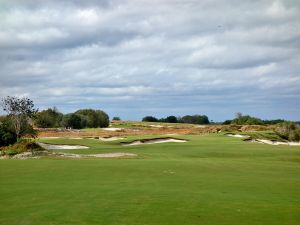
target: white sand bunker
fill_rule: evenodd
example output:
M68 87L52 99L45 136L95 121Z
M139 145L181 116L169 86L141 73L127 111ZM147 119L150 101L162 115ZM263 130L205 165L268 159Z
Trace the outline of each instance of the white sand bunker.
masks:
M131 153L116 152L118 153L111 153L93 154L80 154L64 153L60 152L58 153L51 153L51 155L63 157L74 158L87 158L91 157L92 158L113 158L130 157L134 157L138 155Z
M251 137L247 135L233 134L227 134L227 136L231 137L244 138L249 138Z
M99 140L106 141L112 141L125 139L126 138L118 137L99 137Z
M81 137L43 137L41 138L50 139L72 139L70 140L84 139Z
M124 129L122 128L102 128L103 130L110 131L120 131Z
M122 145L127 146L140 145L147 144L151 144L166 143L173 142L182 143L187 142L186 140L170 138L154 138L156 139L151 139L137 140L132 142L126 143L123 142Z
M148 125L151 127L161 128L165 126L159 125Z
M284 142L274 141L262 139L254 139L256 140L252 140L252 142L260 143L262 144L277 145L283 145L296 146L300 146L300 142Z
M38 144L45 149L49 150L64 149L87 149L90 147L78 145L56 145L41 143L39 142Z

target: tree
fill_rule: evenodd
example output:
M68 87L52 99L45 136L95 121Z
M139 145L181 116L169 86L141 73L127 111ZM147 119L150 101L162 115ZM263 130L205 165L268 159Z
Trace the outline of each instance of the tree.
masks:
M63 126L65 126L67 128L79 129L83 128L82 125L82 120L80 116L74 113L69 113L71 114L67 114L63 116L63 120L62 122Z
M16 134L10 129L10 122L7 117L2 117L0 121L0 147L3 146L7 146L11 144L14 144L17 140Z
M181 117L179 122L183 123L196 124L209 124L209 120L207 116L205 115L196 115L190 116L192 115L187 115L183 117Z
M27 129L29 125L29 118L33 118L35 114L38 110L34 108L34 106L33 101L26 97L20 98L12 96L6 96L8 97L2 99L2 106L3 110L7 113L11 121L14 133L16 134L18 140L21 136L22 127Z
M231 121L231 124L242 125L262 125L263 123L264 122L260 119L255 117L252 117L248 115L242 115L238 117L237 117Z
M143 118L142 121L145 122L158 122L158 119L152 116L147 116Z
M99 127L108 127L109 125L109 117L105 112L101 110L85 109L80 109L75 112L75 114L80 116L81 118L82 123L82 127L96 128Z
M236 112L235 115L236 118L240 119L243 115L241 112Z
M177 117L173 116L169 116L164 120L168 123L177 123L178 122Z
M63 116L62 112L61 114L55 107L53 108L49 108L40 112L38 112L34 121L36 126L39 127L46 128L50 128L59 127L61 123Z
M113 117L113 119L111 120L120 121L121 120L120 117Z

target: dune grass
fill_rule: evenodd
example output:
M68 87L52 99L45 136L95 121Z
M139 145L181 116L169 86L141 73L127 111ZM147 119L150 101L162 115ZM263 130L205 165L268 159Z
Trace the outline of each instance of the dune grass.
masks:
M86 225L90 224L135 225L181 225L185 224L220 225L293 225L300 224L300 147L282 146L275 146L244 142L240 139L227 137L222 135L207 135L205 136L177 136L175 137L190 140L186 143L170 143L136 146L120 146L121 141L106 142L98 140L84 139L73 140L67 139L42 139L41 141L54 144L74 144L90 146L89 149L63 151L81 154L119 152L127 152L139 154L137 158L131 159L63 159L45 158L38 160L0 160L0 224L11 225L34 225L38 224L53 225ZM126 141L152 137L128 137Z

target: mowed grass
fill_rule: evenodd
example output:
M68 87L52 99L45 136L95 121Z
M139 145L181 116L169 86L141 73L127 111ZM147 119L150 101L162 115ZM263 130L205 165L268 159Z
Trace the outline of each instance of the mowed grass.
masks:
M219 135L208 135L206 136L177 136L190 141L186 143L171 143L137 146L120 146L120 141L106 142L95 140L44 139L47 143L68 144L78 144L87 145L91 149L79 150L64 150L64 152L85 153L128 152L139 154L136 159L60 159L46 158L38 160L0 160L0 224L11 225L60 225L107 224L120 225L191 225L195 224L208 225L289 225L300 224L300 147L282 146L274 146L244 142L237 138L232 138ZM137 139L130 136L128 140Z

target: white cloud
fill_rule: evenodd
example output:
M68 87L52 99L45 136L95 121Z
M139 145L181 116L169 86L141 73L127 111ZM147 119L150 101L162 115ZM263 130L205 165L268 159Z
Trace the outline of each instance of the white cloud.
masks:
M123 117L136 118L157 108L164 113L209 113L213 117L221 119L232 116L235 111L249 110L264 104L271 107L264 109L265 117L274 115L279 103L290 104L286 117L299 119L295 113L299 109L295 104L300 93L299 87L300 62L300 19L299 6L296 1L267 1L175 1L171 0L149 1L143 0L113 1L72 1L64 4L60 1L45 1L41 2L12 0L2 3L6 10L0 10L0 63L0 96L16 94L27 94L43 107L56 105L66 112L81 107L105 107L110 113L119 110L124 113ZM226 115L222 115L217 106L227 106Z

